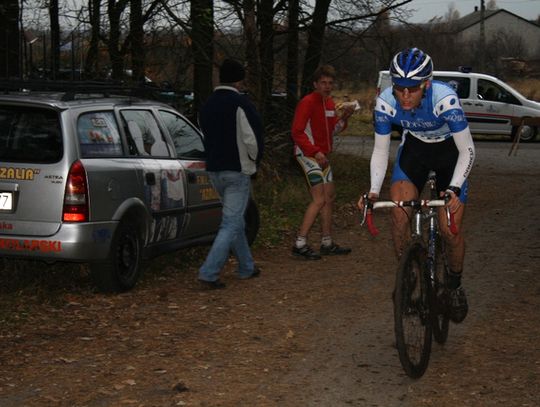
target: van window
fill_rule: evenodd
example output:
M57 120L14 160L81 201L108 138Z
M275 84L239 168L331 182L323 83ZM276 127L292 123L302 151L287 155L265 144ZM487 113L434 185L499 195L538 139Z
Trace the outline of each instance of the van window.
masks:
M5 161L36 163L53 163L59 161L63 154L63 148L60 123L58 113L52 110L35 108L17 107L6 107L0 106L0 160Z
M186 120L180 116L166 111L159 111L160 114L173 140L178 158L191 159L201 159L205 157L204 146L199 132Z
M119 156L123 154L121 138L113 112L92 112L80 115L77 122L77 133L82 157L87 158L106 157Z
M138 155L144 156L163 157L170 157L169 150L167 144L164 140L160 129L151 111L145 110L126 110L121 110L121 114L126 123L129 132L128 136L134 141Z
M478 82L478 97L482 99L487 101L507 103L520 105L518 99L506 90L497 84L489 80L479 79Z
M457 94L460 99L464 99L469 98L471 85L471 81L470 78L457 77L449 76L434 76L434 79L440 81L445 82L451 86L455 90Z

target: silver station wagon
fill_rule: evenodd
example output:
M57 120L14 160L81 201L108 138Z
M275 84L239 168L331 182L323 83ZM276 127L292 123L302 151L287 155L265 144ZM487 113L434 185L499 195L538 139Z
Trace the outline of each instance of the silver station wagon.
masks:
M85 90L56 92L32 91L19 91L22 86L9 82L0 85L4 92L0 97L0 256L7 258L23 258L53 262L58 261L87 262L98 288L106 293L129 290L135 285L141 271L141 260L184 247L211 243L216 234L221 220L221 204L205 169L205 154L201 133L182 115L168 105L127 96L107 97L115 91L86 85ZM252 200L246 212L246 232L251 243L255 239L259 225L259 213ZM23 88L32 87L26 83Z

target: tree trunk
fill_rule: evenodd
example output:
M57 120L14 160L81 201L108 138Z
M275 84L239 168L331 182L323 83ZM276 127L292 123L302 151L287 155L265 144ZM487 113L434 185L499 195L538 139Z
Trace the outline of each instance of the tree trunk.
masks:
M201 104L208 98L212 91L213 65L213 41L214 19L213 0L191 0L191 13L192 29L191 34L194 65L194 71L193 86L194 90L193 113L192 119L196 118Z
M120 44L121 31L120 24L120 18L127 4L127 0L122 0L118 2L114 0L108 0L108 12L110 28L109 37L107 43L111 65L112 71L112 78L119 80L123 78L124 74L124 62Z
M253 100L259 111L262 104L261 89L260 61L259 57L260 53L252 51L259 49L258 44L258 37L256 15L256 2L253 0L243 0L244 26L244 36L246 43L247 76L245 82Z
M59 12L59 7L58 0L50 0L49 7L49 12L51 35L51 69L52 79L57 79L59 71L60 65L60 35Z
M21 34L19 28L19 7L18 0L4 0L4 5L0 9L0 21L2 21L2 27L0 30L0 77L9 78L17 77L21 75L20 64Z
M132 79L135 81L144 83L145 71L144 39L142 8L142 0L131 0L130 27L130 37L132 70L133 74Z
M90 39L88 52L86 56L84 71L88 78L96 78L99 73L99 42L100 28L101 6L101 0L88 0L88 5L91 30Z
M298 100L298 51L299 35L298 31L299 21L298 23L300 9L299 0L289 0L288 19L287 50L287 76L286 80L287 104L288 122L292 121L293 114Z
M261 115L264 119L271 111L272 105L272 97L274 70L274 38L273 15L273 0L261 0L259 7L258 17L260 29L260 43L259 47L260 53L260 76L259 80L260 96L261 103L260 108Z
M308 30L308 44L305 57L302 79L302 95L304 95L312 89L312 76L321 61L323 43L328 11L331 0L317 0L315 6L312 23Z

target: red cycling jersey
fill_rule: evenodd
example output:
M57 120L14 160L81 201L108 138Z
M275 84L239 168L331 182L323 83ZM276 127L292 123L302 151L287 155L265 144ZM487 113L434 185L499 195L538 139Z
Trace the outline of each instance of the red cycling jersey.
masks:
M298 149L306 156L312 157L319 152L326 154L332 151L332 145L334 129L339 119L336 114L334 100L330 97L324 99L320 93L316 92L312 92L304 97L297 105L291 131L293 140L295 144L295 154L301 153Z

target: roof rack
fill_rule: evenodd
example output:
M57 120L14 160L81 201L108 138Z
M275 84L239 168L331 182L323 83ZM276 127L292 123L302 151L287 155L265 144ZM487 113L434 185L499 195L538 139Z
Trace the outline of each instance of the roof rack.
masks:
M0 79L0 92L4 93L19 92L29 93L36 92L56 92L63 93L59 100L66 101L75 100L81 95L100 95L103 97L131 97L152 99L156 99L157 93L161 91L158 87L141 83L139 86L128 86L124 82L116 81L58 81L36 80L16 80Z

